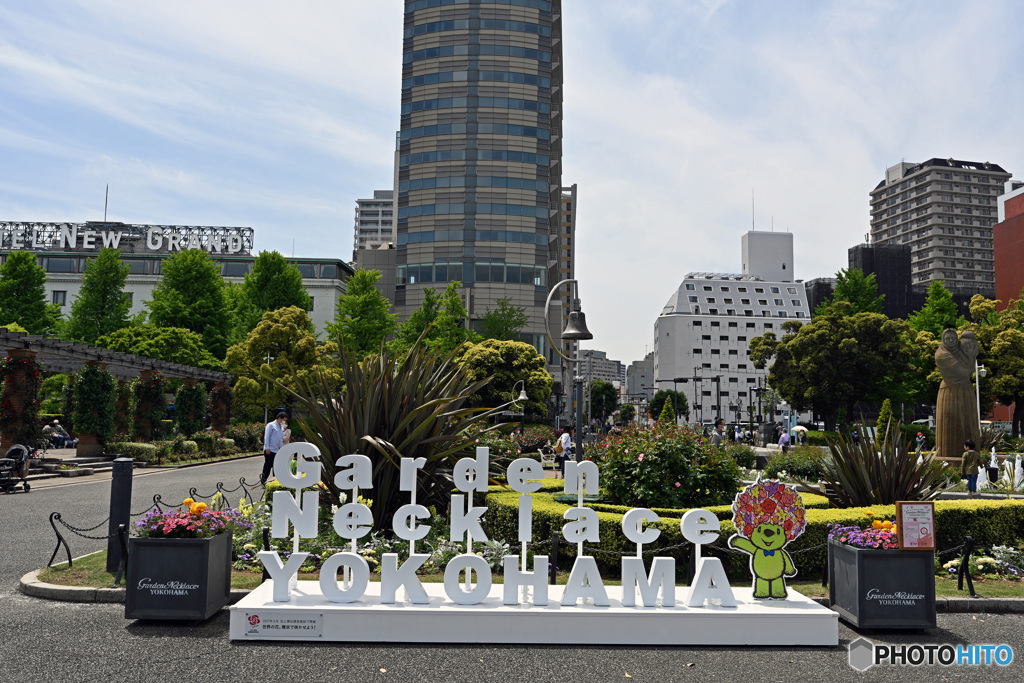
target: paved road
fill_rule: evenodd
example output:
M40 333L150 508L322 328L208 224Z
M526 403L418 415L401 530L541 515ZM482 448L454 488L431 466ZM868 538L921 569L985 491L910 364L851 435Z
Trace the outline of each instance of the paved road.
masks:
M46 564L54 544L46 515L58 509L69 522L89 526L107 516L109 480L77 479L35 488L28 494L0 495L0 664L0 681L167 681L189 679L211 681L527 681L616 681L630 679L638 681L716 680L797 681L888 681L897 676L906 681L967 680L1022 680L1021 663L1006 668L970 667L875 668L859 675L847 666L847 644L859 635L841 624L839 648L633 648L534 646L417 646L320 644L230 643L226 611L202 625L125 621L122 606L61 603L25 597L16 590L17 578ZM1010 643L1018 659L1024 656L1024 617L1017 615L939 615L939 629L917 634L869 634L875 641L895 643ZM191 485L212 493L216 481L235 482L243 475L254 481L260 468L259 458L174 471L138 471L134 486L134 510L142 510L156 492L171 502L184 497ZM76 556L103 547L103 542L77 539L71 547Z

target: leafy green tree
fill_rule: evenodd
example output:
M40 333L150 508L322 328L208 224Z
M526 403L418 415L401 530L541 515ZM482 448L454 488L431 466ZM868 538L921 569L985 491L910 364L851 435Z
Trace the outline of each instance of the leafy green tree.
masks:
M25 328L16 322L12 322L0 326L0 330L4 330L12 332L28 332Z
M547 401L551 394L554 380L547 371L544 357L531 345L517 341L503 341L490 339L474 344L468 344L461 349L458 358L460 364L469 371L470 378L475 382L493 378L470 398L470 405L488 408L495 408L518 398L517 382L525 382L525 389L529 398L526 404L526 414L547 418Z
M430 288L424 288L425 299L421 306L412 313L409 319L400 325L393 344L396 349L402 350L410 348L426 330L425 343L428 348L442 352L448 352L465 342L477 342L481 337L466 327L468 312L458 291L463 283L453 280L442 293Z
M231 312L227 306L224 280L217 265L203 249L188 249L180 252L163 262L163 277L153 291L151 300L146 304L149 309L149 321L156 326L186 328L201 335L204 347L219 359L224 357L233 322Z
M690 410L686 396L682 392L678 392L673 390L658 390L652 399L648 413L652 416L661 414L664 402L668 401L673 404L673 413L683 417L689 420L690 414Z
M618 409L619 401L619 392L612 384L599 379L592 381L589 388L590 392L590 413L591 417L604 419Z
M912 353L907 337L908 328L905 321L891 319L879 313L850 313L851 304L839 301L806 325L792 320L783 325L785 336L775 344L770 338L756 344L752 339L750 358L755 367L763 368L773 360L767 382L797 410L812 409L823 416L829 429L833 429L841 409L848 418L852 416L855 402L879 400L888 396L897 396Z
M96 258L91 258L87 262L81 288L72 305L70 315L62 326L61 335L63 339L92 345L100 337L130 325L130 301L124 290L130 266L120 261L120 250L106 247L100 251Z
M670 425L676 423L676 415L673 409L672 402L666 400L659 415L658 420L659 425Z
M139 356L213 370L224 371L224 364L203 347L201 335L184 328L160 327L153 324L123 328L100 338L96 341L96 346Z
M29 334L38 335L52 331L60 318L59 307L47 304L45 292L46 274L32 253L25 251L11 251L6 261L0 268L0 325L16 323L23 327Z
M277 251L261 251L254 260L251 271L246 275L242 284L243 295L262 313L291 306L295 306L307 311L312 307L312 300L302 282L302 276L296 265L290 263Z
M633 420L636 415L636 410L634 405L628 403L621 405L619 410L620 414L620 420L625 424L627 424Z
M310 320L306 311L294 306L265 313L260 322L243 342L229 347L226 360L227 370L239 376L234 388L234 404L236 409L253 418L262 418L264 411L287 405L293 399L288 390L296 387L296 379L307 382L319 368L335 389L340 385L341 375L336 358L338 352L337 345L331 341L320 346L310 330Z
M198 383L191 385L186 383L179 388L175 396L175 425L179 434L190 436L206 428L206 393L204 387Z
M326 328L330 336L343 340L351 355L361 359L370 353L379 351L384 340L395 332L397 315L389 313L390 304L375 286L382 274L377 270L358 270L346 281L346 294L339 297L334 322L327 323Z
M821 315L838 302L845 302L849 304L848 314L853 315L864 312L881 313L883 309L884 295L879 295L875 275L871 274L866 276L862 271L856 268L840 270L837 274L837 282L832 298L821 303L814 313L815 316Z
M980 346L979 361L988 368L987 376L981 380L980 391L983 403L992 396L1001 404L1014 406L1011 421L1012 436L1019 437L1024 430L1024 292L1021 298L1010 300L1006 308L997 312L997 301L976 295L972 298L970 312L976 322L968 326L975 330Z
M113 433L117 391L117 381L112 374L97 366L87 365L76 373L73 385L74 408L72 414L73 427L76 432L94 435L101 444L105 444Z
M921 332L929 332L936 339L941 339L942 332L947 328L960 328L966 324L966 320L959 312L950 292L945 287L943 281L931 281L925 303L922 309L913 314L907 319L911 329Z
M480 320L480 328L482 336L486 339L511 340L520 340L520 332L527 324L529 320L524 308L513 305L511 296L497 299L497 308L493 310L489 309Z
M312 306L312 299L302 283L302 276L297 266L287 261L278 251L262 251L254 260L251 271L246 274L242 283L226 283L226 293L230 308L234 314L234 324L230 339L234 343L243 341L248 334L260 321L265 312L291 306L295 306L308 311Z

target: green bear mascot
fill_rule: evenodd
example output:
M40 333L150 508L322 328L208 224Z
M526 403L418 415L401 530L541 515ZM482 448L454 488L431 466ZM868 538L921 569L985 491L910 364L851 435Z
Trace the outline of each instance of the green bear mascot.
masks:
M760 599L784 599L788 596L784 578L795 576L797 572L791 557L783 548L802 533L806 525L805 510L801 498L796 490L776 480L759 480L739 493L733 504L733 522L738 532L729 539L729 546L751 555L750 567L753 578L753 597Z

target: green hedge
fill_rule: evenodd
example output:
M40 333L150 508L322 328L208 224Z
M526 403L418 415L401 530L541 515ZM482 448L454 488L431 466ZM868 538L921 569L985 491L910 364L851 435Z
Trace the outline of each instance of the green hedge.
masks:
M946 551L962 544L965 536L972 536L979 547L1016 543L1024 528L1024 501L1015 500L936 501L936 536L938 551ZM873 506L866 508L822 509L819 495L802 494L807 505L807 526L803 534L786 547L792 553L826 543L829 524L866 525L868 518L864 512L871 510L878 519L894 519L896 506ZM483 518L483 528L490 538L515 539L518 535L518 493L493 486L484 500L489 509ZM729 507L717 506L709 509L719 517L722 536L711 546L704 546L703 554L721 558L729 576L738 579L749 578L749 555L724 551L728 537L735 533ZM570 506L555 502L551 492L533 493L533 537L535 542L549 539L553 530L560 532L565 521L562 515ZM676 558L679 568L688 562L692 544L686 543L681 534L679 522L685 510L666 510L660 521L650 527L663 531L655 545L664 548L685 543L682 547L663 554ZM587 505L597 512L600 528L600 550L624 552L635 551L636 546L625 538L621 528L623 514L596 510L597 505ZM801 577L819 578L827 559L827 547L821 547L792 555ZM598 565L616 575L621 568L621 558L603 553L594 553ZM559 549L560 565L568 568L576 552L576 545L562 542Z
M133 442L118 442L109 444L112 451L122 456L148 463L154 463L158 461L159 450L158 446L149 443Z

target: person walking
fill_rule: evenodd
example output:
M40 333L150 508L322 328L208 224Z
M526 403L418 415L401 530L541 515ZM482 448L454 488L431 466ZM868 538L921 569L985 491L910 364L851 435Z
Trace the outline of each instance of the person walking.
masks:
M788 453L789 448L791 442L789 434L787 430L783 429L782 433L779 439L779 445L782 453L784 454Z
M723 446L726 439L725 428L725 419L720 417L715 420L715 428L711 435L711 445L720 447Z
M264 441L264 455L265 459L263 469L260 478L260 482L265 485L272 471L275 457L277 453L283 445L285 433L285 425L287 421L287 414L283 411L279 411L276 416L274 421L268 422L265 428Z
M977 497L977 481L980 467L982 463L980 453L975 450L976 444L972 439L967 439L963 444L964 452L961 465L961 474L966 478L969 498Z

